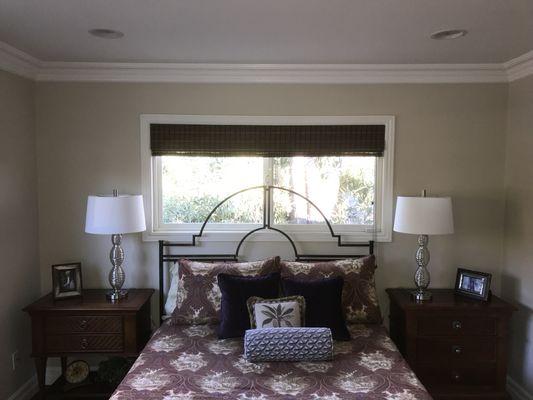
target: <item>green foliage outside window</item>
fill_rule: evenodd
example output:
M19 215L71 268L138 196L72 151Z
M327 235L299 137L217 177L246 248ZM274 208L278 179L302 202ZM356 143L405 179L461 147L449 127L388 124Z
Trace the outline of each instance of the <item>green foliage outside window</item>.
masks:
M273 185L292 189L316 203L333 224L373 225L374 175L374 159L366 157L293 157L293 158L274 158L271 162ZM214 207L227 196L244 188L266 184L263 159L250 157L219 158L166 156L162 158L162 215L164 223L202 223ZM263 214L262 190L253 190L238 195L222 205L211 217L210 222L217 223L261 223ZM292 193L274 190L274 224L301 224L324 223L319 214L311 205Z

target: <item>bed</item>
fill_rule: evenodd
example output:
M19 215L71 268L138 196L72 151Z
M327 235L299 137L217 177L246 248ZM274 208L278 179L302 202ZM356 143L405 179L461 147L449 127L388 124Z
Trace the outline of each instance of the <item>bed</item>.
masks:
M171 325L169 320L164 320L113 395L111 400L142 400L232 399L243 400L312 399L335 400L348 399L425 400L431 397L404 360L381 324L348 324L351 341L335 341L333 348L333 361L307 362L269 362L253 363L246 360L243 354L243 338L219 340L216 324L193 325Z
M219 339L217 335L217 324L172 324L162 318L162 323L111 398L113 400L177 400L228 399L245 400L310 399L336 400L345 399L424 400L431 397L404 360L385 330L379 323L368 324L354 323L347 325L352 340L333 342L333 361L307 362L248 362L243 356L243 338ZM190 243L159 242L159 291L161 316L166 314L164 294L168 287L165 282L170 266L185 258L198 261L225 262L238 262L240 247L249 236L262 229L269 229L277 232L288 240L294 252L294 261L301 262L342 258L354 260L365 256L361 254L301 254L289 234L270 226L269 203L274 189L289 190L268 186L263 188L265 207L263 226L247 233L238 244L233 254L173 254L174 248L195 247L212 213L232 195L214 208ZM344 243L340 235L335 234L329 222L321 212L332 238L336 239L338 247L367 247L366 257L373 254L373 242L359 243Z
M173 326L164 322L153 336L123 381L112 396L111 400L167 400L236 399L240 400L315 399L332 400L351 399L423 400L431 398L402 357L382 326L370 325L348 325L353 340L347 342L334 342L334 360L330 362L260 363L251 363L244 360L242 339L217 339L215 325Z

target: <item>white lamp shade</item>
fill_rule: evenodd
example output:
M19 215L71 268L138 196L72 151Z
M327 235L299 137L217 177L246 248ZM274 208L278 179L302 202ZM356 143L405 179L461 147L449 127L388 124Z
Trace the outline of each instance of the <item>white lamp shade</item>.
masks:
M440 198L434 197L405 197L399 196L397 200L394 227L394 231L403 233L431 235L450 234L454 232L452 206L451 197L445 197Z
M93 196L88 196L85 230L85 232L95 234L119 234L139 232L146 230L145 219L142 195L124 195L115 197Z

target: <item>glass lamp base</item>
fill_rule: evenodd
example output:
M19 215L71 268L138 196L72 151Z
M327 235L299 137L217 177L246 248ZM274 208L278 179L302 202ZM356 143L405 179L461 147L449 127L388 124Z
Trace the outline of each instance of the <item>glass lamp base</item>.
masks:
M108 301L113 302L119 301L122 299L126 298L128 295L128 291L124 289L120 289L122 290L117 290L115 291L113 290L106 293L106 297Z
M429 301L432 299L432 295L431 292L427 291L417 290L416 291L412 291L411 294L412 297L415 302L420 302Z

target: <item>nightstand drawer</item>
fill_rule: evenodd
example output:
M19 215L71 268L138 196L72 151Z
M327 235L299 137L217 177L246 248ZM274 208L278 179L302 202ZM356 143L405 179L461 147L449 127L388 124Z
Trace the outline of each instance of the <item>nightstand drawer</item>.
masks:
M65 317L59 316L51 316L46 318L45 324L46 328L45 330L47 334L54 334L81 333L85 332L90 333L122 333L122 317L118 316L69 316Z
M52 353L65 353L69 352L73 353L82 352L121 352L123 349L123 339L122 335L50 335L46 337L46 351Z
M496 364L492 363L481 363L469 366L448 364L434 364L418 363L415 371L417 375L425 385L459 385L478 386L482 385L491 386L496 385L497 377L497 373Z
M477 362L491 362L496 360L496 339L492 337L434 337L428 338L417 338L417 362L446 362L459 361L466 364L474 360Z
M465 316L422 316L417 319L418 325L418 335L423 336L454 336L456 335L463 336L496 335L496 319L489 317Z

